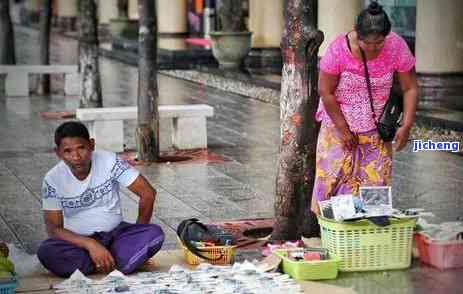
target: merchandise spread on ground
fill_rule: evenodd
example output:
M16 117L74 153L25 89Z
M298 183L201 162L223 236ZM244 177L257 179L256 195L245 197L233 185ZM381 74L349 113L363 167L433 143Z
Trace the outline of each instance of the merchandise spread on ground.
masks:
M150 294L178 294L182 293L197 294L209 293L234 294L244 294L303 293L302 287L286 274L264 272L250 262L246 261L242 263L236 263L232 266L221 266L206 264L201 264L193 271L174 264L167 273L157 272L143 272L128 276L124 275L118 271L114 271L101 280L92 280L84 276L81 272L77 271L69 278L63 282L55 286L56 293L60 294L119 293Z

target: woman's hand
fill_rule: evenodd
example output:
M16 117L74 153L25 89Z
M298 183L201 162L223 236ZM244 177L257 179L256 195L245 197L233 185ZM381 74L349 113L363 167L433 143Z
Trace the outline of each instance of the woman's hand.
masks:
M358 144L358 139L348 128L344 128L340 131L341 137L341 139L346 149L350 150L354 150L355 148Z
M319 76L319 80L318 84L319 90L319 94L322 100L325 109L328 114L336 127L340 131L341 140L345 148L349 150L353 150L358 143L358 138L351 132L343 114L337 101L335 94L334 95L339 79L339 75L334 75L328 74L320 70Z
M111 272L115 267L115 263L114 259L109 251L102 245L95 240L93 240L85 247L88 251L90 256L96 267L96 270L100 272Z
M409 138L410 132L410 127L405 126L401 126L397 131L395 136L393 140L393 147L395 151L401 151L407 144Z

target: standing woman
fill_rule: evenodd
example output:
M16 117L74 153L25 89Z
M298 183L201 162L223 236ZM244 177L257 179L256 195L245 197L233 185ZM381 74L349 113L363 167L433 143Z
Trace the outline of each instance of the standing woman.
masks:
M399 152L406 146L415 117L417 103L418 89L415 73L415 59L404 40L391 30L391 24L387 15L377 2L373 2L359 14L354 30L339 36L330 44L320 62L319 91L321 99L316 118L321 124L317 147L316 174L312 200L312 211L319 213L318 201L326 200L333 196L344 194L358 195L359 186L381 186L390 184L392 163L392 148ZM402 125L398 130L392 143L383 141L378 135L376 123L382 113L392 88L394 72L396 72L403 92L404 110ZM362 55L362 50L366 58L371 86L374 115L371 107Z

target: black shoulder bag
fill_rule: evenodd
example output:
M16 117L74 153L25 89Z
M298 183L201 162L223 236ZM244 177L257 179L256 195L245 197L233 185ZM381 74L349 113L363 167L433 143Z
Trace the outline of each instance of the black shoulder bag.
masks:
M360 48L362 56L365 72L365 76L373 119L375 122L379 135L384 142L389 142L393 140L395 136L397 130L400 125L401 120L403 111L403 99L401 96L395 95L391 88L391 93L389 98L386 104L382 114L379 120L377 122L373 104L373 99L370 80L367 63L366 57L364 51Z
M177 234L179 238L185 247L187 247L189 251L199 257L204 259L213 261L221 259L223 256L222 252L219 256L213 257L206 256L205 253L210 252L210 250L203 248L199 248L193 243L200 241L210 241L215 243L219 246L230 245L234 244L235 242L231 233L226 232L216 226L212 225L205 225L195 218L183 220L178 226L177 229Z

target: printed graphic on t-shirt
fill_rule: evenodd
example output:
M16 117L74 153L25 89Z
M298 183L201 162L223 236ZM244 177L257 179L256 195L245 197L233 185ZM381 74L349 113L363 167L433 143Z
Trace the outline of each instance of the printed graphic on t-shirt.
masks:
M55 188L45 181L44 190L42 194L44 199L51 198L56 198L63 211L65 216L70 216L74 215L83 209L91 207L107 206L107 202L111 201L113 190L119 189L119 184L117 181L120 176L126 171L131 168L127 162L117 158L111 170L110 177L102 183L95 187L89 187L80 195L73 197L67 197L58 194Z

